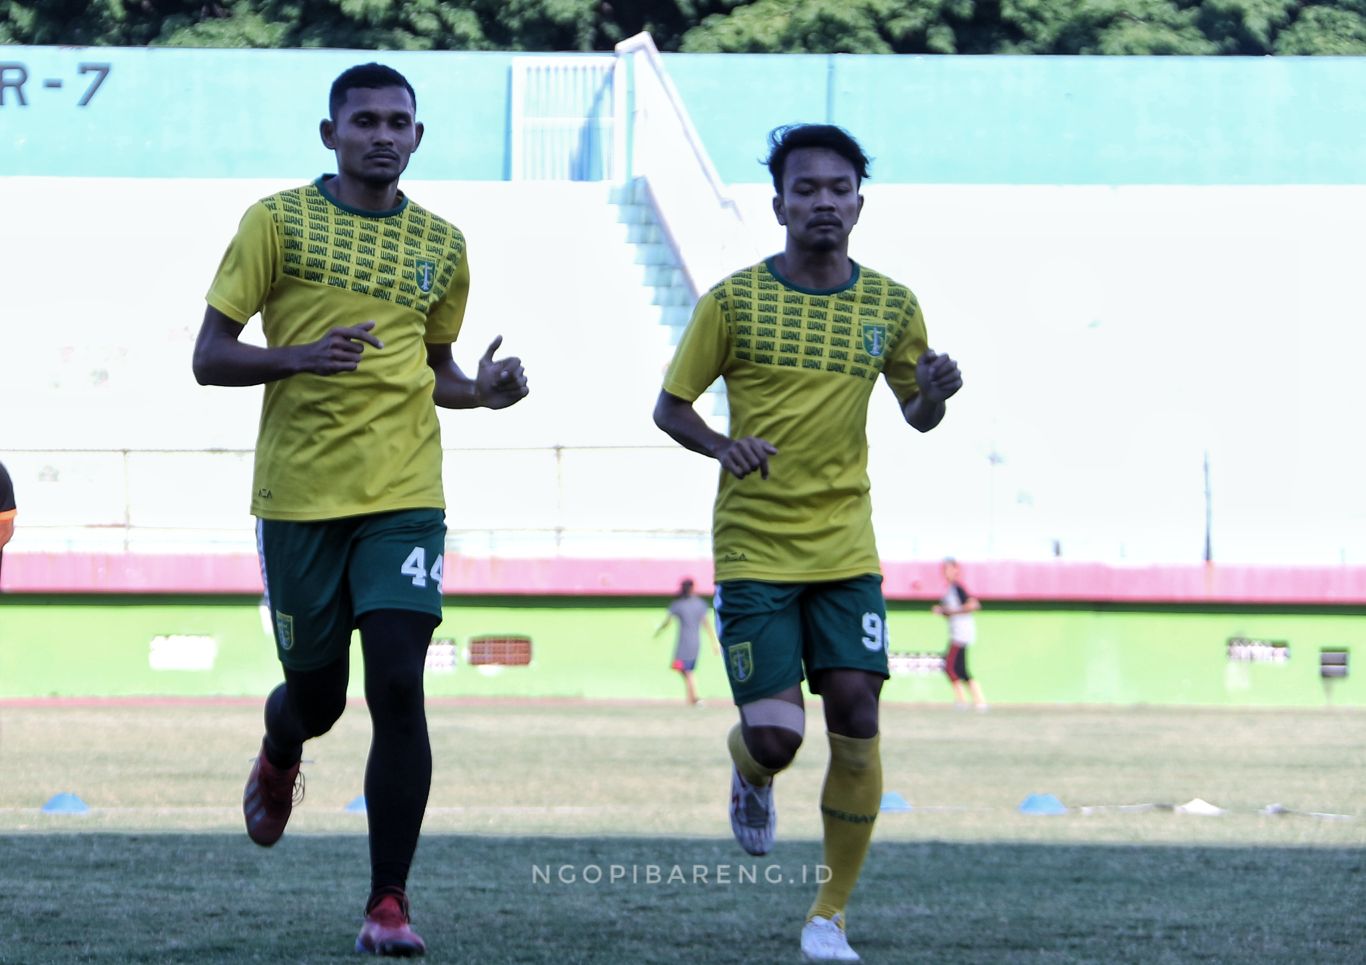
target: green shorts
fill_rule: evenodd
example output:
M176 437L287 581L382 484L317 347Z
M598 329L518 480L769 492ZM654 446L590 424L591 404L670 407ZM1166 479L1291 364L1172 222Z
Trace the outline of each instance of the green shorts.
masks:
M819 672L831 669L858 669L888 677L886 618L881 575L869 574L838 581L788 584L749 580L722 581L717 587L715 610L733 696L739 706L780 692Z
M416 509L313 522L258 519L257 532L261 569L280 661L290 670L305 671L321 668L346 655L358 616L377 609L412 610L442 616L442 570L446 528L442 509Z

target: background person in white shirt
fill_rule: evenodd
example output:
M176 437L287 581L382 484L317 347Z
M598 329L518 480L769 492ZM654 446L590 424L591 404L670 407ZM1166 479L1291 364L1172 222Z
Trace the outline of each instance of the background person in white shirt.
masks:
M949 644L945 659L945 670L953 688L956 704L962 708L968 705L968 692L970 692L972 704L980 711L988 709L979 682L971 675L967 665L967 648L974 642L976 634L974 613L981 608L980 602L967 591L959 581L959 566L952 557L943 561L942 573L948 587L939 602L932 607L932 612L945 617L948 625Z

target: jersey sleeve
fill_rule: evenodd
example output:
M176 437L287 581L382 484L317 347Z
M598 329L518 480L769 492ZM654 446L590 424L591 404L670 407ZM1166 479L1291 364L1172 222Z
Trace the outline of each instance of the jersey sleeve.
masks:
M915 373L916 363L927 348L927 334L922 311L916 298L911 294L904 310L908 316L896 341L892 346L884 367L884 376L901 404L920 392Z
M668 393L689 402L696 401L723 372L730 347L730 339L722 307L712 292L708 292L699 301L666 373L663 388Z
M11 519L16 515L16 503L11 479L4 466L0 463L0 520Z
M252 205L243 216L236 235L227 248L206 298L209 305L240 324L244 324L260 311L277 278L281 263L280 241L272 216L263 204Z
M455 341L463 324L470 284L467 247L462 246L453 278L440 300L433 305L428 314L424 338L427 343L438 344L448 344Z

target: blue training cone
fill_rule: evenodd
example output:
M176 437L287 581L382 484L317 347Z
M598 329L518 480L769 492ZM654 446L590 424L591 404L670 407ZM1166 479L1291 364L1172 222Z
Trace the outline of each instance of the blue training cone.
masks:
M892 791L882 793L880 806L880 810L884 812L908 812L912 810L911 806L900 793Z
M62 792L55 795L46 802L41 809L44 813L52 813L75 814L88 812L89 808L81 798L71 792Z
M367 806L364 794L358 796L344 806L344 810L348 812L362 814L367 813Z
M1018 809L1020 813L1031 815L1057 815L1067 813L1067 809L1054 794L1029 794L1020 805Z

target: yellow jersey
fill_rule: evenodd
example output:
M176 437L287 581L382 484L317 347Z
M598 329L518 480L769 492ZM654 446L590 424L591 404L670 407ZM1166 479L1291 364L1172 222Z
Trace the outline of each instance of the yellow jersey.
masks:
M272 195L249 207L222 260L206 299L211 306L243 325L259 312L268 346L311 344L336 326L354 326L373 319L382 350L366 344L357 370L328 376L302 373L265 384L255 461L251 512L265 519L308 521L415 508L444 508L440 431L432 395L435 377L426 360L426 343L453 343L462 324L470 282L464 236L457 228L401 196L397 208L377 214L345 206L329 193L325 176L311 184Z
M914 364L927 347L926 327L916 297L908 288L855 263L849 283L829 291L807 290L781 277L771 259L730 275L701 297L666 375L663 390L686 401L695 401L717 377L723 377L729 401L731 438L757 436L776 446L767 480L756 471L741 480L722 470L714 509L713 536L715 578L794 582L836 580L881 571L872 525L866 427L868 401L878 376L884 376L901 403L918 393Z

